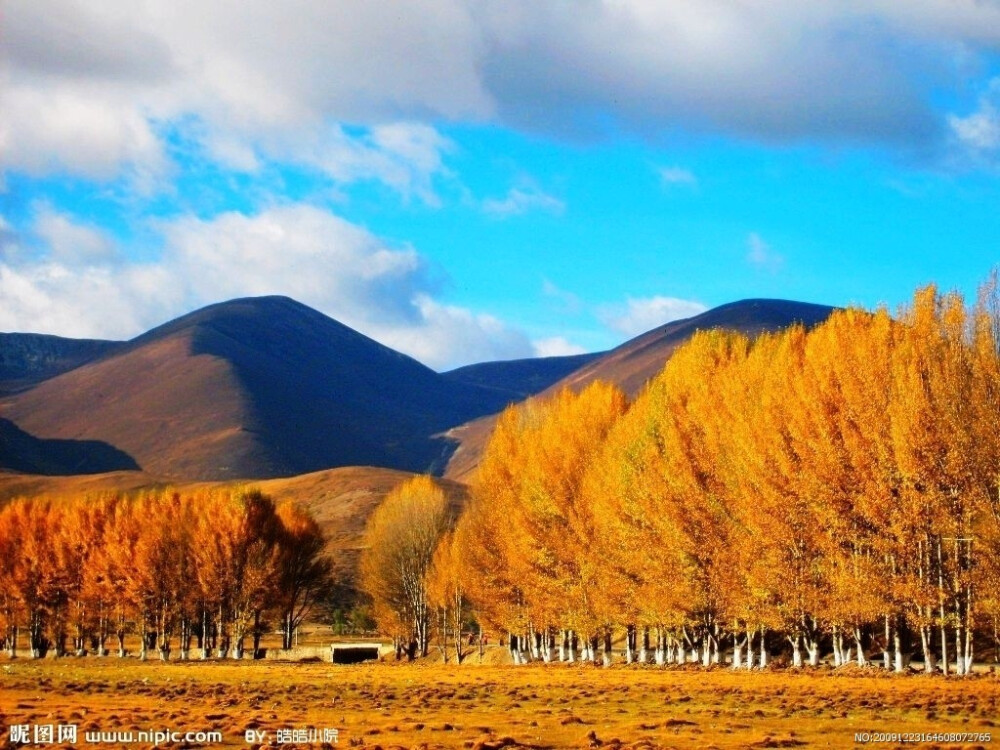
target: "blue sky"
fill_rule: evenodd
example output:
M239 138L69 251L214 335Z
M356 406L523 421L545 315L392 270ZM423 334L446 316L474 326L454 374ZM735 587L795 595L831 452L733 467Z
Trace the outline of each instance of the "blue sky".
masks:
M1000 3L984 0L915 0L911 3L693 0L671 5L628 0L423 0L396 6L362 2L224 0L133 3L5 0L0 31L0 329L123 339L205 304L244 295L287 294L440 370L467 362L606 349L661 323L744 297L776 297L841 305L898 305L928 281L971 294L1000 258Z

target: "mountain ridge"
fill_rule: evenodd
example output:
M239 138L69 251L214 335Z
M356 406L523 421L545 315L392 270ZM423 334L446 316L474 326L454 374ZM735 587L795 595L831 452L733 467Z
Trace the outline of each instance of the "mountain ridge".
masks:
M781 300L743 300L660 326L606 352L563 357L478 363L441 374L286 296L238 298L210 305L162 324L126 342L83 341L14 333L0 340L0 363L7 362L7 373L28 377L29 385L0 395L0 469L59 474L137 469L172 481L285 478L342 466L371 465L465 479L478 460L496 414L509 404L566 386L579 390L598 377L616 383L633 396L663 365L675 349L700 328L726 327L754 335L799 321L811 326L828 316L833 307ZM19 345L2 350L4 340Z
M290 476L342 465L381 465L405 470L428 471L444 465L451 444L437 434L466 419L504 407L505 396L472 386L452 383L420 363L286 297L241 298L208 306L166 323L132 339L110 355L58 375L0 402L0 415L39 439L100 440L129 455L141 469L170 478L224 479Z

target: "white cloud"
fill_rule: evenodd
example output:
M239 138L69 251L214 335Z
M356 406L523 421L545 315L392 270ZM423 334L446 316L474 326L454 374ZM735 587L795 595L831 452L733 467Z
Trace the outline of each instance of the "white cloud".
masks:
M108 92L96 92L68 83L60 83L41 86L14 84L5 86L0 81L0 157L5 169L17 169L34 176L63 171L103 180L118 177L121 169L144 182L166 171L167 162L162 145L141 108Z
M31 3L12 3L4 8L4 44L0 49L0 67L7 81L0 81L0 155L6 168L41 174L63 170L95 179L109 179L123 169L144 172L165 169L164 149L152 123L168 123L205 131L206 153L228 167L252 171L260 155L283 156L323 171L336 180L383 179L393 187L427 200L432 194L427 182L441 171L440 155L446 141L431 127L412 122L432 114L459 117L488 115L492 108L475 74L473 33L467 11L460 2L417 1L388 14L370 3L291 0L280 7L263 1L223 0L207 4L192 0L96 6L71 0L54 0L43 8ZM358 123L362 132L346 134L337 123Z
M746 258L749 263L755 267L773 272L779 270L784 264L784 257L774 251L768 243L756 232L752 232L748 235L747 242L748 251Z
M524 0L413 0L386 13L381 4L364 1L156 0L142 3L30 2L23 0L4 5L4 43L0 49L0 155L6 168L40 174L63 170L104 179L128 169L144 176L166 168L159 123L203 122L214 136L208 151L226 165L250 170L263 152L286 152L341 179L386 177L423 198L429 193L419 177L438 173L435 135L413 131L413 122L488 122L570 136L627 130L646 135L677 128L774 140L915 144L936 138L946 125L934 111L932 93L959 85L954 59L990 55L1000 46L1000 5L980 0L849 0L837 4L783 0L751 5L710 0L654 4L643 0L595 0L586 4ZM367 130L360 142L339 137L337 123L352 123ZM361 166L362 157L388 157L389 164Z
M697 184L697 178L690 170L677 166L663 167L658 170L661 180L664 185L682 185L693 186Z
M1000 150L1000 78L994 78L984 94L980 99L976 110L964 117L949 115L948 120L952 133L962 146L974 154L987 155Z
M409 354L441 371L465 364L490 360L517 359L532 356L532 347L526 335L490 315L475 313L465 308L440 304L425 294L418 294L414 301L420 316L417 326L384 328L377 338L391 347Z
M75 266L81 264L100 264L113 260L117 252L114 241L110 237L100 230L73 222L67 216L56 211L45 204L37 208L34 226L34 231L43 242L54 262L68 266Z
M56 262L46 260L26 265L11 265L0 261L0 296L5 302L0 308L0 330L51 333L71 337L124 339L161 321L178 309L182 301L176 286L176 280L165 269L156 266L71 268Z
M706 310L706 306L699 302L669 297L655 296L650 298L628 298L625 306L607 306L598 310L598 317L613 330L630 337L636 336L666 323L694 316Z
M20 330L80 337L127 338L197 307L234 297L285 294L317 309L383 343L440 369L478 361L532 356L533 347L526 335L496 318L436 301L423 258L410 247L391 247L367 231L324 210L304 205L277 207L252 216L231 212L206 220L188 216L160 224L164 251L155 262L129 262L105 246L111 241L96 231L43 207L33 229L45 246L31 257L0 261L0 330Z
M532 345L534 350L534 356L541 357L550 357L576 355L586 353L586 349L569 341L563 337L551 337L532 341Z
M566 207L564 202L544 192L534 188L512 188L503 199L488 199L483 202L483 210L488 214L502 218L526 213L533 210L541 210L556 214L562 213Z

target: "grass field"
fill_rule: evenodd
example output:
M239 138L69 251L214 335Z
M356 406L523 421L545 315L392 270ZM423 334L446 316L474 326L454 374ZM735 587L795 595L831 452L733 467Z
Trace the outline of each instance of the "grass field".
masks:
M266 732L264 744L277 742L279 730L338 729L338 747L398 748L609 747L743 748L748 747L857 747L855 732L993 732L999 716L1000 679L992 675L953 679L844 671L737 673L722 669L635 667L601 668L589 665L509 666L382 663L345 666L320 663L242 662L151 662L90 658L0 661L0 746L9 742L9 725L78 725L78 746L87 746L83 732L123 730L221 731L223 747L247 746L246 730ZM910 747L988 747L984 738L971 742L931 741ZM195 742L178 746L220 746ZM100 743L105 747L143 744Z

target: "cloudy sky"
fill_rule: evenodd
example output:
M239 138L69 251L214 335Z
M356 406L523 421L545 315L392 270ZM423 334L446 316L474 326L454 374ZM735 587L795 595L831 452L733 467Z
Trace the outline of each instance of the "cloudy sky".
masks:
M287 294L440 370L473 361L604 349L670 319L745 297L778 297L834 304L897 305L930 280L969 293L1000 259L1000 6L998 0L692 0L662 4L639 0L419 0L398 3L363 0L46 0L0 0L0 330L122 339L208 303L246 295Z

